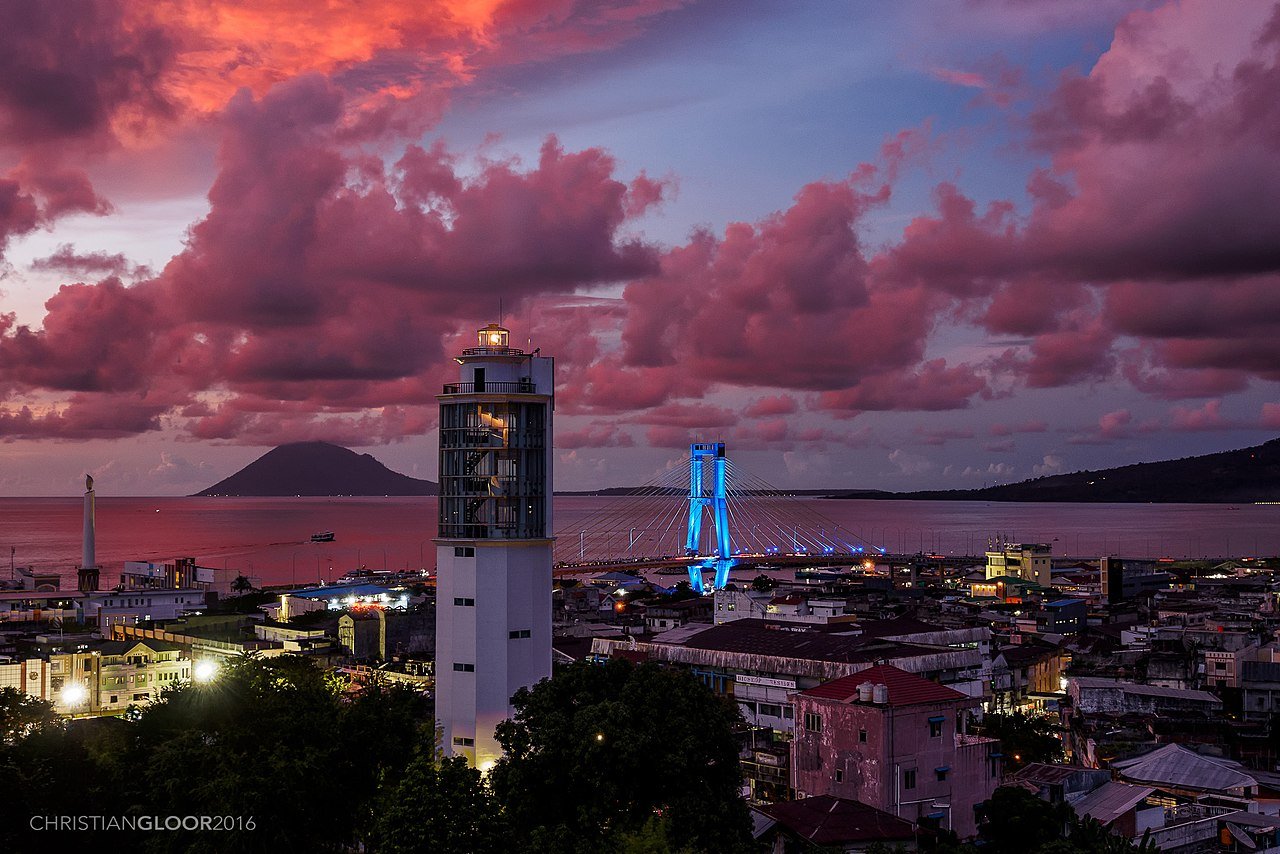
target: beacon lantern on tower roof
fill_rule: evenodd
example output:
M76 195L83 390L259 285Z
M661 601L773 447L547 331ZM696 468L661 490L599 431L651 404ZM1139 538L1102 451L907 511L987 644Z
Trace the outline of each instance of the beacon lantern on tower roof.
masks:
M554 404L553 359L510 347L510 332L495 322L478 329L475 347L466 348L455 358L459 366L458 382L446 384L440 395L439 462L436 705L447 754L465 756L475 766L486 770L502 753L493 735L496 725L511 715L510 697L521 687L530 687L551 673L552 419Z

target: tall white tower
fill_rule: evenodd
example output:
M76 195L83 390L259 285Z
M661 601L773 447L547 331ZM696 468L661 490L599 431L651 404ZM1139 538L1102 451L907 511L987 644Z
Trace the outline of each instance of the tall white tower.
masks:
M77 572L78 588L81 592L92 592L97 590L101 572L96 559L96 543L95 492L93 477L86 474L86 489L83 499L82 560Z
M494 737L495 726L512 715L511 697L520 687L529 687L551 674L552 512L552 419L554 404L554 360L510 347L508 330L491 323L478 331L478 345L461 352L459 382L445 385L440 399L439 512L437 572L436 715L443 729L443 747L447 755L464 755L472 765L486 771L502 752Z

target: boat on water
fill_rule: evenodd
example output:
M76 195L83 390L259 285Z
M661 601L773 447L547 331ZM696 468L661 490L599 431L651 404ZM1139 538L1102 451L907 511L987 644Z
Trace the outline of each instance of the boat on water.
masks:
M331 542L335 540L335 534L331 531L321 532L313 533L310 538L312 543Z

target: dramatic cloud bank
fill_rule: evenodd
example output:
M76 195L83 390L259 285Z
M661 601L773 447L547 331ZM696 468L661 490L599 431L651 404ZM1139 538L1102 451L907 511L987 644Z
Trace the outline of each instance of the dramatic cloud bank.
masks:
M560 362L564 448L674 447L713 427L747 448L858 446L871 440L848 423L869 412L962 410L1038 390L1109 383L1170 404L1159 421L1110 403L1069 423L1067 444L1101 444L1161 430L1194 431L1276 424L1275 403L1247 422L1222 413L1222 397L1280 379L1280 7L1183 1L1127 14L1100 60L1036 92L1022 69L999 57L970 68L929 67L929 79L979 92L978 106L1021 129L1025 155L1041 159L1020 197L982 203L961 176L933 183L931 209L908 218L892 241L869 243L868 223L894 199L904 173L928 161L938 144L924 123L890 138L869 163L851 157L846 176L798 186L790 206L768 216L695 231L675 246L644 239L640 224L665 204L680 179L621 169L609 151L546 139L535 162L452 148L429 133L457 95L491 72L608 52L642 35L679 2L454 2L343 4L75 1L54 5L0 2L8 22L0 38L0 248L71 215L111 215L92 172L108 156L139 164L166 145L197 136L217 142L207 215L190 226L183 250L156 271L132 264L128 252L81 252L65 243L31 269L66 276L37 325L0 310L0 438L96 439L152 432L253 445L316 437L367 446L430 430L434 397L460 339L501 304ZM932 446L971 440L990 453L1010 453L1019 437L1050 429L1042 417L1003 416L984 427L923 426L898 443ZM905 473L923 472L921 457L895 447L891 461ZM1008 342L995 349L953 346L960 333Z

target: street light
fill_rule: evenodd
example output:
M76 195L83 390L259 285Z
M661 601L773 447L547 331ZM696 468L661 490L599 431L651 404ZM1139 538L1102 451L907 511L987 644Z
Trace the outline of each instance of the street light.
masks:
M217 662L208 659L199 661L194 664L192 673L195 682L200 683L208 683L213 681L217 676L220 668Z
M69 708L79 706L88 700L89 694L88 690L83 684L76 682L72 682L65 685L61 690L59 696L61 704Z

